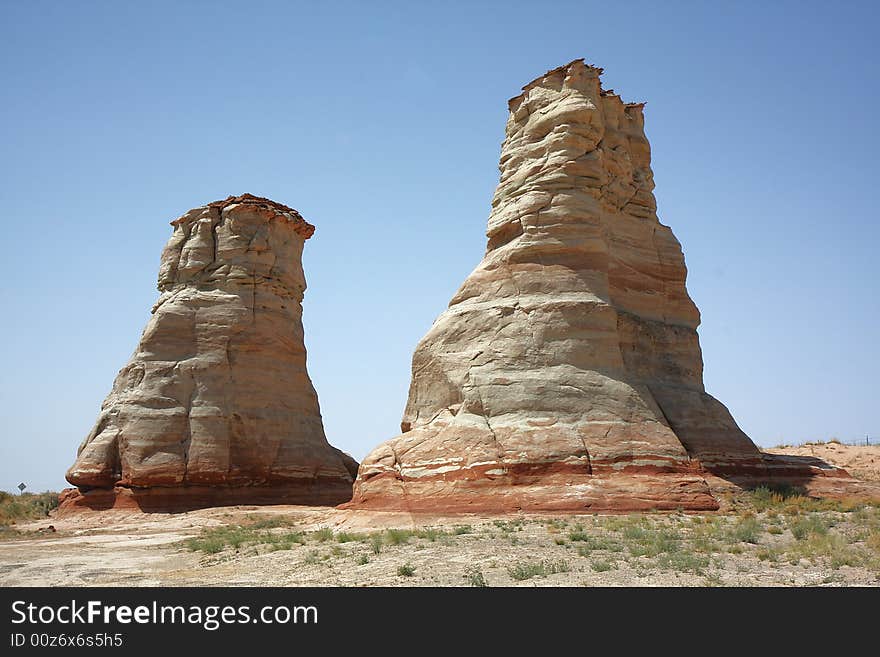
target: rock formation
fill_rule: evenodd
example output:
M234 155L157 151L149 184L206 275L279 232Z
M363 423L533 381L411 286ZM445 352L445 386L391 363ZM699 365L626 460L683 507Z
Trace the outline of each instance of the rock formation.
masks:
M500 162L500 177L488 223L488 246L482 260L416 348L401 435L379 446L362 462L351 507L435 510L717 509L706 475L766 474L768 465L722 404L705 392L702 380L702 358L696 329L701 318L685 287L686 270L682 250L671 230L657 220L649 144L644 133L643 103L628 103L599 85L602 70L577 60L531 82L512 100Z
M134 355L119 373L95 425L82 444L67 478L80 492L65 496L65 506L104 506L134 503L144 509L172 509L236 503L274 502L333 505L348 500L358 463L326 442L316 393L307 373L301 304L306 286L301 260L304 243L315 231L295 210L266 199L244 194L194 209L172 222L174 230L162 254L158 285L161 294Z

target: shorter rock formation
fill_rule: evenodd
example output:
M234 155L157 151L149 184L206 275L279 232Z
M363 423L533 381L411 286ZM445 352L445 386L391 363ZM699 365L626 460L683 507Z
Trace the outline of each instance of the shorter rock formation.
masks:
M245 503L335 504L349 500L358 463L326 442L316 393L307 373L301 305L306 284L301 262L304 243L315 230L297 211L278 203L247 194L195 208L173 222L174 231L163 251L158 283L161 294L135 353L118 375L94 427L83 442L66 478L80 490L65 496L63 507L135 505L144 509L173 509Z

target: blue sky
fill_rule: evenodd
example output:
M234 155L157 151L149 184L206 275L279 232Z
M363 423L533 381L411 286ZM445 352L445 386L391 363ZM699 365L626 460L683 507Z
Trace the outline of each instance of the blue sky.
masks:
M33 490L59 487L116 374L134 350L155 298L159 253L170 233L168 222L193 206L246 191L292 205L318 228L303 257L309 283L303 310L310 367L330 441L358 457L397 431L406 398L412 349L480 258L509 99L538 74L579 57L605 68L604 83L630 101L646 101L646 131L651 142L660 220L671 226L685 249L689 291L701 310L706 389L727 404L742 427L761 445L817 439L880 439L877 193L878 11L876 3L478 2L421 3L169 2L16 2L0 1L4 38L0 44L0 194L3 241L0 340L0 490L25 480Z

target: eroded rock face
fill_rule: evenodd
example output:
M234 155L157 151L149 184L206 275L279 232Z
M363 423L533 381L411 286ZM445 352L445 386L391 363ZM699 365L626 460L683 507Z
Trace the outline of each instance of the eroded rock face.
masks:
M738 427L726 408L703 390L698 311L685 289L686 269L679 241L657 218L649 144L644 133L643 104L626 103L600 86L600 70L579 60L544 74L509 102L510 113L500 160L501 177L492 203L485 256L420 343L413 358L412 380L400 435L376 448L361 464L352 505L361 507L435 510L717 508L703 474L762 471L767 467L756 447Z
M244 194L194 209L173 222L174 231L162 254L158 285L161 295L134 355L119 373L95 425L82 444L66 478L87 496L72 496L68 503L88 504L88 495L107 501L107 490L125 488L127 501L140 497L154 508L242 503L249 501L334 504L349 500L357 462L328 444L324 434L317 396L307 372L301 305L306 284L301 262L304 243L315 231L295 210L268 200Z

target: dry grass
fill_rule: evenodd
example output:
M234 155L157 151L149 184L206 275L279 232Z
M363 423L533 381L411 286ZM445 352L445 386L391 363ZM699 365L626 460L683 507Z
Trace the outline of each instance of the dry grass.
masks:
M25 493L21 495L13 495L0 490L0 527L7 527L22 521L31 520L48 517L49 512L58 506L58 494L54 492L34 493Z

